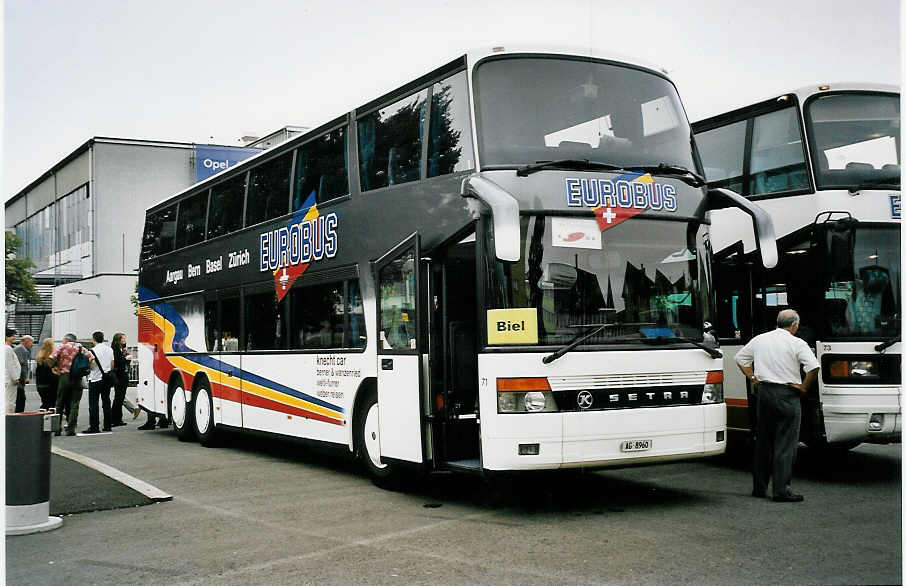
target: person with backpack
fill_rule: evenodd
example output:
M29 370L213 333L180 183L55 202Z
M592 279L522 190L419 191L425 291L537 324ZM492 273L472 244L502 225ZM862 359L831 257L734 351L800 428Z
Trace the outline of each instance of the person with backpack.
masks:
M51 354L51 359L55 360L59 375L58 390L56 408L58 412L64 412L64 404L69 406L65 435L74 437L82 393L82 378L90 373L91 364L94 360L91 354L77 342L75 334L69 333L64 336L64 343ZM61 431L55 434L60 435Z
M103 410L103 431L108 432L111 431L111 399L110 394L114 379L113 369L114 357L113 349L104 342L104 333L96 330L92 335L95 345L89 351L94 359L88 376L89 384L89 427L81 433L86 434L94 434L102 431L98 426L99 422L98 402L100 398Z

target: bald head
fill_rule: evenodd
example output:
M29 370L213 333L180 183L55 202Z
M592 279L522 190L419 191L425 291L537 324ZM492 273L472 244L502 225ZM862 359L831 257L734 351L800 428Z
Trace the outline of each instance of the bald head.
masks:
M27 349L31 349L32 346L34 342L34 338L30 335L26 335L21 337L21 344Z
M779 311L776 322L778 328L787 329L794 333L798 327L800 319L799 315L795 310L789 309Z

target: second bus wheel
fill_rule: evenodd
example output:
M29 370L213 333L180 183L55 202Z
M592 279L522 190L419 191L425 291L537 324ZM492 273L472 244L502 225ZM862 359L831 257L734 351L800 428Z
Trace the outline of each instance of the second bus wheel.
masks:
M356 412L355 423L355 441L358 454L372 480L379 486L390 486L398 475L395 468L390 464L382 460L380 453L380 438L379 411L376 391L370 389Z
M213 447L216 442L217 431L214 422L213 414L214 410L212 394L210 390L209 385L205 382L201 382L195 392L193 400L193 422L195 434L202 446L209 447Z
M177 434L177 438L181 441L188 441L194 438L193 425L191 421L193 417L191 402L187 400L185 391L182 384L177 383L170 393L169 408L170 421L176 430Z

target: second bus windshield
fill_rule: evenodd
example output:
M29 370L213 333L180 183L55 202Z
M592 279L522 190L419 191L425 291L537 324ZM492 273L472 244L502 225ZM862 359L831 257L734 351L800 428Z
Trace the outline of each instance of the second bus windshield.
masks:
M579 159L628 167L664 163L694 170L689 125L673 84L662 77L639 69L591 61L560 58L508 58L488 61L478 66L475 75L477 92L476 107L482 165L520 165L552 160Z

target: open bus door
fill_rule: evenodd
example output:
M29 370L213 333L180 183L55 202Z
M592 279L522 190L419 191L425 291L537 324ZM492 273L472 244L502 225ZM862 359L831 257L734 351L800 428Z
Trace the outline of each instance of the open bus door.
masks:
M378 345L377 350L377 422L370 415L364 418L366 458L371 458L371 465L380 468L381 462L375 462L375 447L382 458L419 463L423 462L422 421L422 348L426 342L419 324L422 315L420 237L415 232L375 262L374 269L376 293Z

